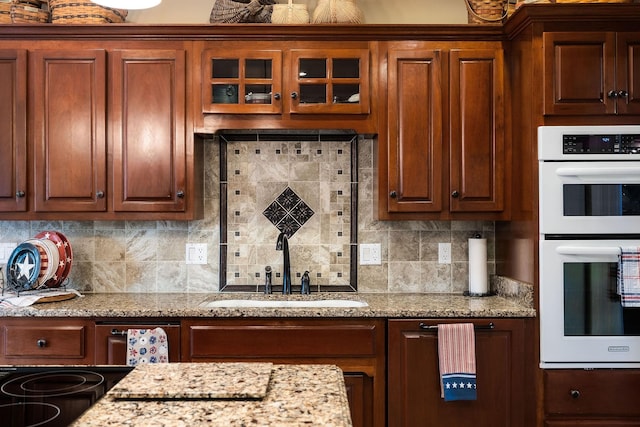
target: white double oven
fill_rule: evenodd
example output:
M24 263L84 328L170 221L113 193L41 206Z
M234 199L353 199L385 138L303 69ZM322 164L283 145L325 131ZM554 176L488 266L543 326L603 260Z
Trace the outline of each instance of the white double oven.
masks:
M619 256L622 248L640 248L640 126L543 126L538 129L540 250L539 254L541 361L541 368L559 368L640 367L640 308L622 306L617 284Z

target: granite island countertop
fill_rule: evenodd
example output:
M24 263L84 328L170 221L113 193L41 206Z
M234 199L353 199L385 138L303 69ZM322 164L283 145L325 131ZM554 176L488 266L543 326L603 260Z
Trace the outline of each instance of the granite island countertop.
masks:
M456 294L400 294L378 293L336 293L314 294L310 296L292 295L287 296L246 293L183 294L173 293L103 293L101 294L87 294L67 301L40 303L28 307L14 308L0 308L0 317L89 317L93 318L110 317L160 317L164 318L207 317L231 318L238 317L335 317L374 318L443 318L450 317L461 318L484 317L534 317L536 313L532 303L526 300L502 296L472 297ZM203 302L224 299L348 299L364 301L368 304L364 307L310 307L288 308L242 307L202 307Z
M179 390L185 379L182 375L163 375L164 390L177 390L175 396L164 395L164 399L116 399L118 385L124 384L123 388L132 389L149 387L145 382L153 380L161 366L143 365L129 374L133 380L129 381L129 375L73 423L71 427L145 426L169 426L174 427L266 425L279 426L320 425L330 427L347 427L352 425L342 370L333 365L273 365L264 397L256 399L184 399ZM194 388L210 386L212 376L217 376L223 381L229 383L230 378L220 377L221 363L178 363L170 366L194 375L189 375L189 387ZM138 369L153 369L156 374L132 376ZM198 385L194 370L208 381ZM215 371L212 375L207 375L207 370ZM177 383L166 384L172 381Z

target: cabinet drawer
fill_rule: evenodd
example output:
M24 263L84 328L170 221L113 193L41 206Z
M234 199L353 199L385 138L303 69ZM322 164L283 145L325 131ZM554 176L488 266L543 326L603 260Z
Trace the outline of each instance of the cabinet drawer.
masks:
M74 358L81 359L85 357L86 327L82 325L60 326L32 326L10 325L5 327L5 355L7 358L16 357L20 358L25 357L29 358L33 357L56 358Z
M277 358L324 357L376 357L377 346L382 344L383 336L375 323L353 322L328 323L318 321L297 323L252 321L244 322L230 322L189 324L188 329L190 347L188 356L192 359L220 357L270 357Z
M127 329L152 329L160 326L166 333L168 341L169 359L170 362L180 362L180 325L162 323L129 323L125 324L119 323L111 324L97 324L95 327L95 363L99 365L126 365L127 347Z
M640 370L604 370L547 370L544 374L544 388L545 412L549 415L612 415L620 417L631 416L640 417Z

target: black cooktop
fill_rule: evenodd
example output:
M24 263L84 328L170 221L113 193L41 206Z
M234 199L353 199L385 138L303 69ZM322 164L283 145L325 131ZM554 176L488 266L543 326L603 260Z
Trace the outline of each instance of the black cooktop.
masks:
M34 427L38 426L51 427L65 427L69 425L100 398L132 369L124 366L90 367L53 366L47 367L39 366L37 367L0 367L0 425L15 427Z

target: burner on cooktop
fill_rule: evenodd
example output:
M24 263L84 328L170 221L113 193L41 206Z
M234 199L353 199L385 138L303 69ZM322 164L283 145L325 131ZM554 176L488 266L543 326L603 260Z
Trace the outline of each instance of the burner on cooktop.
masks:
M16 397L36 398L45 397L56 397L69 395L86 392L94 389L104 383L105 379L101 374L95 372L83 370L76 370L72 371L66 370L52 371L42 372L18 376L4 383L0 389L5 395Z
M12 426L17 420L14 414L19 413L30 414L30 417L25 416L19 425L26 427L33 427L49 425L60 415L61 411L59 407L50 403L40 402L16 402L18 403L0 404L0 419L10 422Z

